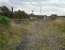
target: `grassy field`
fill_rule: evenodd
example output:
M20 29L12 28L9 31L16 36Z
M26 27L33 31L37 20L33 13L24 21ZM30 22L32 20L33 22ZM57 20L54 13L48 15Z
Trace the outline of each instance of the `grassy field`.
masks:
M18 24L14 23L16 22L11 22L10 26L7 28L1 25L0 28L0 50L65 50L65 18L57 18L57 19L50 21L50 20L46 23L42 20L28 21L24 21L24 23Z

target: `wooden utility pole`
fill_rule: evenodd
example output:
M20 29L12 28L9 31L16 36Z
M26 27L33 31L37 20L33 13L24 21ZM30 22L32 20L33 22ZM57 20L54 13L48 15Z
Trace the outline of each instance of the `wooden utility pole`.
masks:
M12 11L12 17L13 15L13 7L11 7Z
M12 17L15 18L14 15L13 7L11 7Z
M40 1L40 16L42 12L42 6Z

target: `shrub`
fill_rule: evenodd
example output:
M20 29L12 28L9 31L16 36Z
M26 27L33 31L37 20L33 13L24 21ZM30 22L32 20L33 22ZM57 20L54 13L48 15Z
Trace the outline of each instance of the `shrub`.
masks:
M6 24L4 25L9 24L10 19L8 17L4 16L0 16L0 23L2 24Z
M10 18L9 18L5 16L0 16L0 24L6 26L8 26L10 23Z

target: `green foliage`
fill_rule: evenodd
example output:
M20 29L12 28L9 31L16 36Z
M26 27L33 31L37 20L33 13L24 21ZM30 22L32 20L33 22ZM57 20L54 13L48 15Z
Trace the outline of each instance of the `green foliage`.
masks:
M18 19L23 19L28 18L28 15L23 11L19 10L15 12L15 17Z
M10 18L13 18L13 16L18 19L22 19L29 18L28 14L27 14L23 11L20 10L13 12L13 9L12 11L6 6L1 6L0 9L1 12L0 13L1 16L6 16Z
M8 26L10 23L10 19L8 17L4 16L0 16L0 24L2 24Z
M12 12L10 10L7 6L1 6L0 8L1 12L0 15L10 17L12 16Z

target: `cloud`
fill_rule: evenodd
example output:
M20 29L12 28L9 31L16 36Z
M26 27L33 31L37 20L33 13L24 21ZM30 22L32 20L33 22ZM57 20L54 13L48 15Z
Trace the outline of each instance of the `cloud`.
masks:
M47 14L47 15L55 13L60 15L64 15L65 11L65 0L3 0L5 1L0 0L0 5L7 5L9 7L13 6L14 7L14 11L15 10L21 9L22 10L21 8L24 8L22 9L29 13L31 13L31 10L33 10L35 14L40 14L40 8L41 6L42 12L41 14Z
M8 2L10 0L3 0L5 1L1 0L0 1L1 2Z

